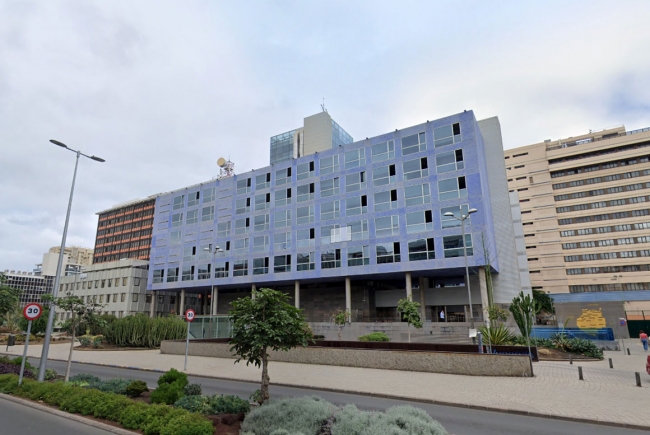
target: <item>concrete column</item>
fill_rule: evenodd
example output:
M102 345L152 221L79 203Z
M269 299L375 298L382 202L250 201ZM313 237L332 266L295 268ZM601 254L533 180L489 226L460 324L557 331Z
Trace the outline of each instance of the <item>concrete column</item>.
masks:
M420 313L421 319L423 322L426 320L425 297L425 291L428 281L429 280L425 277L420 276L422 277L419 277L420 299Z
M294 298L295 306L296 308L300 308L300 283L297 279L294 283L294 294L295 292Z
M346 311L350 317L348 319L350 323L351 321L351 282L350 277L345 277L345 293L346 307Z
M150 316L151 318L155 317L155 313L156 301L157 297L154 291L151 291L151 295L150 312ZM145 297L145 302L146 300L146 295Z
M407 298L411 301L413 300L412 295L412 287L411 274L410 272L406 272L405 276L406 280L406 294Z
M478 271L480 292L482 305L482 309L484 322L489 328L489 319L488 315L489 303L486 275L485 268L483 267L479 267Z
M254 299L255 299L255 295L254 293L256 290L256 285L254 284L252 284L251 289L251 298Z
M183 316L185 313L185 289L181 290L181 291L179 303L180 304L179 309L179 315Z
M214 286L212 291L211 304L211 315L217 315L218 305L218 287Z

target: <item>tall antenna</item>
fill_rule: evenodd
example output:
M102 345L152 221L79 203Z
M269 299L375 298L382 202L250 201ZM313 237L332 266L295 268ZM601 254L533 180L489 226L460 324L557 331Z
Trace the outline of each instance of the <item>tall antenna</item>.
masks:
M325 99L323 96L321 107L323 112L327 112L327 109L325 107Z
M217 163L220 168L219 175L215 178L220 179L232 177L235 173L234 172L234 163L228 159L228 160L222 157L218 159Z

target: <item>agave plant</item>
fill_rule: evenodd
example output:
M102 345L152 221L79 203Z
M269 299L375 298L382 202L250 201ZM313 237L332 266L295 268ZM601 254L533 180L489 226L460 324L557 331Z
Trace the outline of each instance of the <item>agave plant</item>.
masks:
M505 345L509 344L515 340L515 335L510 332L509 328L501 324L500 325L492 326L488 327L484 326L478 328L481 333L483 337L484 342L489 345Z

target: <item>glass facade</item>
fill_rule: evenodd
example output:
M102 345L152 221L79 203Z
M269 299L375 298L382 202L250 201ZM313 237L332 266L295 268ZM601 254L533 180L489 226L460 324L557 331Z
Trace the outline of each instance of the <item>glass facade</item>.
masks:
M342 128L332 119L332 147L335 148L335 147L353 143L353 138Z
M270 163L273 164L287 160L293 159L293 150L294 134L296 130L293 130L288 132L277 135L270 138Z

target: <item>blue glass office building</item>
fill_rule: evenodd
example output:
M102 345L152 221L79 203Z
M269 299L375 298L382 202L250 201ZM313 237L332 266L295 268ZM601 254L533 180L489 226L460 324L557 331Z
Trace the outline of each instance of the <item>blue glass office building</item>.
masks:
M530 291L524 254L517 249L518 202L508 195L499 122L494 118L478 122L471 110L466 112L300 157L287 159L267 167L220 180L213 180L157 196L148 285L150 291L178 291L184 294L197 293L215 303L205 311L225 315L232 300L250 293L252 288L270 287L288 291L310 321L327 321L337 309L350 309L353 321L372 321L395 318L397 301L409 294L424 306L426 318L436 321L441 310L447 313L445 321L466 321L469 307L464 275L463 242L467 245L474 317L480 320L486 299L485 268L488 263L492 274L495 302L506 303L522 289ZM466 239L462 240L459 220L443 216L447 212L465 215L470 208L478 209L465 223Z

